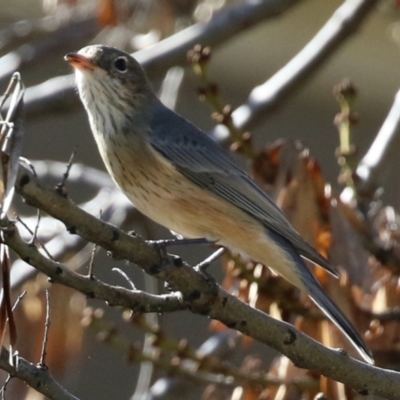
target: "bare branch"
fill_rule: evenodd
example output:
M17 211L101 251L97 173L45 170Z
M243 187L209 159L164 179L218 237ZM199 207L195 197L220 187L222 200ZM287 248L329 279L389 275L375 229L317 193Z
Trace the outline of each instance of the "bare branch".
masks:
M115 272L119 273L129 284L131 288L131 290L135 291L137 290L134 283L133 282L129 276L124 271L119 268L113 268L112 271Z
M131 309L136 312L171 312L186 309L179 294L159 295L154 295L139 291L132 291L119 286L112 286L104 283L96 279L81 275L72 271L62 264L49 259L39 252L37 248L22 240L16 227L11 224L6 220L2 221L4 232L6 234L5 243L11 248L24 260L41 272L47 275L53 283L58 283L75 289L89 297L106 301L109 305L116 306L122 306Z
M223 255L226 251L226 249L222 247L221 247L212 254L207 258L194 267L195 269L201 272L203 272L215 261Z
M0 391L2 396L1 399L4 400L5 400L5 394L8 383L10 382L12 378L10 374L9 373Z
M365 192L374 192L378 185L378 181L390 161L389 154L397 154L396 150L398 148L400 137L400 91L398 91L395 97L395 100L391 108L387 117L369 149L358 165L356 170L357 176L361 179L358 183L360 189Z
M39 224L40 222L40 211L38 208L37 217L37 222L35 226L35 230L33 232L26 223L17 215L15 215L16 221L18 221L32 236L30 240L30 243L40 247L46 253L47 257L53 260L54 260L54 258L43 243L37 238Z
M92 242L104 247L111 241L115 244L112 249L119 258L124 259L129 259L133 249L137 256L130 260L134 263L139 263L146 268L150 269L155 266L159 265L160 260L158 252L150 246L146 246L145 242L142 238L134 237L134 248L132 248L132 237L113 226L90 215L78 207L73 205L70 200L62 196L54 190L45 186L27 170L21 166L18 181L16 185L16 189L24 197L28 204L41 209L45 209L52 216L64 222L68 231L72 234L77 234ZM79 221L78 225L75 224Z
M98 169L79 163L75 163L74 168L69 171L68 182L89 185L95 188L115 188L115 185L108 173ZM48 178L59 179L61 175L63 175L65 171L65 164L64 162L49 160L36 160L32 162L32 166L35 170L34 176L35 175L40 178ZM24 164L27 161L23 160Z
M215 47L229 40L238 34L269 18L277 17L300 0L261 0L263 1L250 2L226 8L217 13L207 24L197 24L185 29L150 47L133 54L146 70L149 75L162 75L171 67L177 65L186 65L186 52L196 44ZM78 104L76 95L74 91L74 78L72 74L66 76L56 77L33 87L27 89L25 97L26 111L28 115L40 114L43 110L56 109L63 111L67 110L67 105Z
M73 13L67 23L58 21L60 26L55 31L48 31L45 38L32 43L32 40L28 41L28 44L24 43L16 50L9 53L0 59L0 81L14 72L35 61L41 60L51 52L59 51L61 47L67 46L71 43L88 40L100 30L100 27L96 17L92 15L83 20L79 17L79 13ZM0 34L0 39L3 34L7 35L4 30ZM42 25L50 26L50 20L47 23ZM81 17L83 13L83 6L80 11Z
M53 190L46 188L26 170L21 168L16 188L28 203L44 209L51 215L74 227L74 231L89 240L101 245L118 257L130 260L152 275L168 283L170 287L181 292L184 301L192 312L209 316L279 351L293 361L296 366L308 369L346 384L363 394L375 394L391 399L400 399L400 373L371 366L351 358L342 351L337 351L326 348L285 322L279 321L258 310L251 307L219 287L212 279L206 279L200 274L181 262L175 267L161 267L159 253L139 237L131 237L118 229L98 220L80 210L70 201L56 194ZM121 304L124 293L125 307L134 294L119 288L119 295L115 296L115 288L102 284L96 287L90 279L75 274L45 258L35 249L29 248L20 238L15 228L9 227L4 232L5 241L11 248L37 268L41 268L45 273L51 271L50 277L69 286L73 286L82 291L87 290L88 281L92 283L96 297L106 300L113 304ZM107 300L107 296L111 296L111 301Z
M85 320L86 324L96 331L105 342L113 347L117 348L127 354L130 362L148 362L157 367L157 370L166 370L174 377L175 383L179 381L201 382L207 384L216 384L231 387L239 384L247 386L257 387L278 386L283 385L300 389L318 387L318 381L314 378L287 381L289 380L271 376L263 371L251 372L244 372L230 364L203 351L201 356L187 346L183 349L178 347L182 346L182 342L169 341L168 345L163 346L163 339L159 338L157 346L158 351L151 353L144 352L121 334L107 321L103 317L102 313L88 311ZM167 383L163 378L165 390L172 387L174 382ZM131 400L142 399L139 395L133 395ZM175 357L171 360L169 356L174 349ZM163 352L164 357L159 356L159 351ZM174 398L170 392L167 398ZM207 347L207 342L203 344ZM150 391L146 389L146 394ZM164 395L168 394L164 390Z
M22 124L23 118L23 99L25 88L19 73L14 73L6 91L0 102L0 146L1 150L0 171L1 181L0 188L1 194L0 198L1 208L1 216L7 213L13 198L15 181L19 165L19 158L22 146L23 132ZM7 98L11 98L9 108L4 119L1 114L1 109Z
M22 358L18 356L13 357L13 364L9 364L10 357L10 353L2 347L0 359L0 369L1 369L9 373L11 377L15 377L25 382L30 386L50 399L59 400L80 400L71 394L56 381L53 378L49 370L38 367Z
M274 18L280 15L299 2L298 0L261 0L263 1L248 2L225 8L215 14L211 20L205 24L195 24L167 38L155 45L132 54L143 66L146 70L147 74L151 75L163 73L172 66L185 64L187 52L197 44L204 46L216 47L240 33L269 18Z
M70 183L91 186L98 190L97 194L90 200L78 206L89 212L93 210L102 209L102 219L119 226L129 217L135 217L135 210L132 205L120 191L116 188L107 174L99 170L74 163L74 167L70 172L68 179ZM90 254L84 240L80 236L72 235L66 232L62 223L56 223L52 217L42 217L42 223L41 242L45 244L47 252L55 259L60 259L67 253L73 251L75 255L69 262L69 267L75 270L89 262ZM65 170L65 162L34 161L35 173L41 178L52 178L58 180ZM11 284L14 289L22 284L38 271L20 260L16 260L11 271ZM26 217L22 222L32 234L36 220L31 217ZM26 241L30 239L26 234L20 233ZM35 245L42 244L36 241Z
M360 393L364 395L375 393L385 398L394 399L400 399L400 373L368 365L349 357L342 351L329 350L320 344L309 338L301 332L294 329L291 325L275 320L259 311L246 305L220 288L218 299L208 314L213 318L218 319L232 328L237 329L263 343L274 348L291 359L297 367L310 369L330 378L346 384L352 387Z
M365 19L377 4L377 0L347 0L339 7L328 21L316 35L296 56L265 83L253 89L249 96L247 103L236 109L232 114L233 121L237 127L245 131L254 127L263 120L285 99L320 67L328 60L350 35L355 33ZM226 130L223 126L217 126L213 131L214 137L224 137Z
M65 172L63 174L61 182L57 184L56 188L60 193L61 194L66 196L67 195L65 185L69 176L71 168L73 164L73 161L75 157L78 147L78 145L76 145L71 155L67 165L66 168Z
M46 360L47 352L47 347L48 339L50 324L50 302L49 291L47 290L45 291L46 299L46 310L45 327L43 340L42 347L41 355L39 363L40 368L44 369L48 368L45 361Z

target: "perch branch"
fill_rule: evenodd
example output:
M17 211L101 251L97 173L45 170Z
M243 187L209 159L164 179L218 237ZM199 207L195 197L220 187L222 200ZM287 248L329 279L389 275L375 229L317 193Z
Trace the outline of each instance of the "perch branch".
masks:
M251 307L224 290L211 279L206 278L177 259L174 260L175 266L163 267L159 253L138 236L134 237L127 235L117 228L107 224L80 210L69 200L60 196L53 190L45 187L26 169L21 168L17 182L16 189L28 203L44 210L54 217L61 220L75 232L81 235L87 240L97 243L113 253L115 257L127 259L139 266L147 272L168 283L170 287L181 292L183 301L192 312L211 317L277 350L288 357L296 366L309 369L315 372L346 384L363 394L375 394L390 399L400 399L400 373L375 367L350 358L342 351L329 349L310 338L289 324L272 318L263 312ZM20 255L23 242L19 238L16 229L12 229L9 235L9 228L4 231L5 242ZM31 263L35 263L39 260L48 263L53 262L44 258L39 252L33 253L35 249L31 250ZM58 276L71 273L59 265L54 273ZM84 280L88 278L78 277Z

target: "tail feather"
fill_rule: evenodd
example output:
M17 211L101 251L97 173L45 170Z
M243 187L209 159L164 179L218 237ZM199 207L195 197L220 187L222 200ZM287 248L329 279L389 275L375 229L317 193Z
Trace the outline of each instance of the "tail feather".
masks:
M293 261L297 268L297 275L302 285L298 287L305 289L311 298L316 304L338 327L343 332L365 360L369 363L374 364L371 352L366 345L364 341L353 325L328 295L324 290L306 265L303 259L300 255L298 251L288 239L271 230L267 230L268 236L274 240L279 246L285 250L287 254Z
M303 266L307 269L308 273L303 274L302 280L311 298L316 304L343 332L358 351L365 361L371 364L375 364L371 352L360 335L349 320L338 307L325 292L321 286L311 273L306 266Z

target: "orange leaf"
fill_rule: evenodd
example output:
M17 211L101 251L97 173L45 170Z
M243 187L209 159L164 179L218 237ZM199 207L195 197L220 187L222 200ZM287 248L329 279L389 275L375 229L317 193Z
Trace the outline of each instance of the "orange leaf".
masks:
M113 0L101 0L99 7L98 20L100 25L103 26L116 26L118 23L118 19L116 10L115 1Z

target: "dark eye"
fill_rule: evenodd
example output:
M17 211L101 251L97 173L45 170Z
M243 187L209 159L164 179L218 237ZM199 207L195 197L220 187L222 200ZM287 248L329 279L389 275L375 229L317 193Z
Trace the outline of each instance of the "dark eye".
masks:
M114 65L117 70L124 73L125 72L127 71L127 58L125 57L119 57L114 61Z

